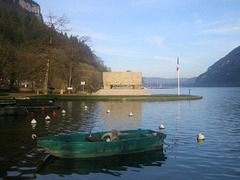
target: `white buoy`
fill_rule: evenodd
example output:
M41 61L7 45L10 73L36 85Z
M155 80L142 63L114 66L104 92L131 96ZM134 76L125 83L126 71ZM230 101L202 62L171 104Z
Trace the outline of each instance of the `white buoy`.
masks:
M200 140L205 140L204 134L203 136L200 132L197 136L197 139Z
M37 123L35 124L31 124L33 130L34 129L35 129L37 125Z
M108 113L112 112L108 109L107 112Z
M85 106L85 110L86 109L89 107Z
M46 125L49 125L51 121L49 120L45 120Z
M31 124L36 124L38 122L34 119L32 119Z
M133 113L131 112L130 111L129 116L133 116Z
M36 134L32 134L32 139L36 139L37 137L37 135Z
M162 123L159 127L160 130L165 129L164 125Z
M106 142L110 142L111 141L109 137L108 139L107 137Z
M51 118L47 115L45 118L45 120L50 120Z
M67 112L64 110L62 110L62 114L65 114Z

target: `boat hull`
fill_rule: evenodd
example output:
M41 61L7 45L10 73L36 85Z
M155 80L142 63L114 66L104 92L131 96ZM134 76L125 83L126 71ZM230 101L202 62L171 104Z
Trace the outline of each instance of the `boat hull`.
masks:
M132 133L135 135L129 135L121 136L120 140L116 141L106 142L90 142L85 138L90 134L73 135L57 136L41 138L38 139L38 145L42 147L46 150L52 155L62 158L88 158L109 156L129 154L135 153L139 153L163 148L163 143L166 135L160 132L154 135L151 134L155 131L147 130L130 130L128 131L123 131L126 133ZM100 137L107 132L103 132L101 133L93 133L94 136Z

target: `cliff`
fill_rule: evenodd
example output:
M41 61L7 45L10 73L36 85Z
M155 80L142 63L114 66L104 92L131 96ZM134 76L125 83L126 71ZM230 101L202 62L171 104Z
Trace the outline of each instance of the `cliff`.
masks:
M206 72L202 74L196 79L195 84L197 86L209 86L213 87L220 86L240 86L240 46L233 50L228 54L224 57L219 60L211 66L210 66Z
M12 1L16 4L19 4L22 8L31 13L35 15L39 20L39 21L43 22L43 19L41 14L40 7L37 3L31 0L14 0Z

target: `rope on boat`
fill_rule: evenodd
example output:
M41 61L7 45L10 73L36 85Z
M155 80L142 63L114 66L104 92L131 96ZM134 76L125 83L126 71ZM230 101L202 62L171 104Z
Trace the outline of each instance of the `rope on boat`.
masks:
M169 137L168 135L166 139L170 140L174 143L172 144L167 143L164 141L165 146L166 144L167 146L165 150L166 152L166 149L170 148L171 149L176 146L178 145L178 141L188 139L194 138L196 136L192 136L184 138L169 138Z
M176 141L181 140L190 139L194 137L195 137L197 136L192 136L184 138L169 138L169 137L168 135L166 139L168 139L173 141L176 140L174 141L178 140Z

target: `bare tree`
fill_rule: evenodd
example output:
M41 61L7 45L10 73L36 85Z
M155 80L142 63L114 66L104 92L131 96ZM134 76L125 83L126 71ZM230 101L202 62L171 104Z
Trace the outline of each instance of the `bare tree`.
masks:
M86 42L90 42L91 41L91 37L87 35L80 37L79 40L81 43L86 44Z
M44 94L47 94L48 90L48 88L49 72L50 66L51 50L53 45L53 41L54 33L57 32L66 32L70 30L66 28L66 24L70 23L69 22L68 18L64 15L60 17L57 17L52 14L53 13L48 13L50 14L47 17L48 21L47 19L46 25L50 28L49 47L48 54L47 58L46 71L44 82Z

